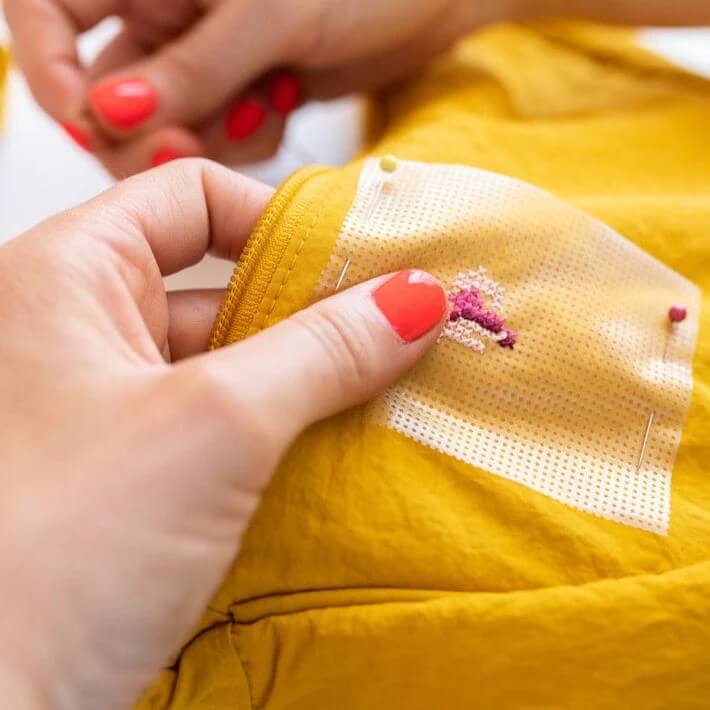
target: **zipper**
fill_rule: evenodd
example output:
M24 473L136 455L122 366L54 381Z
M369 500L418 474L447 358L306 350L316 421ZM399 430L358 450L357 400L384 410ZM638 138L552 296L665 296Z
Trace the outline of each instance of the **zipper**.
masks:
M278 190L259 220L241 254L231 278L209 339L208 349L213 350L226 344L226 339L240 311L254 315L270 283L273 272L281 258L294 230L300 222L305 208L305 204L299 204L290 216L282 233L274 239L272 233L273 226L295 195L309 179L324 172L326 168L319 166L307 166L298 171ZM235 341L246 337L252 318L237 329ZM273 255L270 264L264 264L264 258L270 251Z

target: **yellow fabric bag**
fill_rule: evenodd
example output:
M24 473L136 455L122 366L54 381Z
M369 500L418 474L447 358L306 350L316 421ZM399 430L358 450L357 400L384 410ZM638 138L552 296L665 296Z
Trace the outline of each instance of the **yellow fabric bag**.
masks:
M367 710L454 708L707 708L710 701L710 304L687 303L699 328L688 417L681 406L675 428L682 438L673 469L669 523L656 530L623 522L623 515L595 514L452 455L377 420L376 403L314 426L295 443L280 467L249 530L237 561L178 660L142 698L141 708ZM710 286L710 139L710 85L635 47L633 32L591 25L548 23L535 26L502 25L472 36L411 84L383 99L373 117L369 155L395 154L400 160L473 166L522 180L605 222L663 264L707 291ZM353 246L359 234L349 228L372 164L360 161L341 169L306 168L282 185L256 229L237 268L213 334L214 347L243 338L305 306L330 289L340 244ZM492 370L503 388L532 382L541 364L523 359L512 384ZM524 276L499 262L514 304ZM516 321L522 355L532 346L532 322ZM483 367L512 355L502 349L469 356ZM453 272L478 267L458 253L451 256ZM441 342L436 358L463 353L458 344ZM432 375L426 360L412 376L423 383ZM415 195L422 169L410 164ZM506 264L522 263L523 252L507 254ZM663 270L671 289L686 283ZM656 309L654 290L643 292L650 310ZM584 299L584 281L566 287ZM690 362L694 347L688 335L683 356ZM634 267L647 256L636 249L631 256ZM635 368L634 353L624 353L629 368ZM596 372L604 378L604 363L595 361ZM682 293L699 298L687 282ZM523 221L525 208L509 218ZM447 252L443 240L434 251Z

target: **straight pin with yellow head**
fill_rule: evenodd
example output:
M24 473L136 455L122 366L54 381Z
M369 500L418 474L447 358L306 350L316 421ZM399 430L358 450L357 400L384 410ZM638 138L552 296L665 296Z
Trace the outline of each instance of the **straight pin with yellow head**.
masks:
M398 161L396 157L389 154L380 157L378 167L380 174L373 199L369 203L365 216L364 221L366 227L368 226L380 199L386 187L390 186L393 182L393 177L398 167ZM335 291L339 291L343 284L351 264L350 258L346 258L336 284Z

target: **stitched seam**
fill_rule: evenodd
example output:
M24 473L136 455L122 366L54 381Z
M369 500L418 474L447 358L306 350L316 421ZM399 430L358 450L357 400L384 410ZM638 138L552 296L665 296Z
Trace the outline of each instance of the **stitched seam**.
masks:
M207 611L214 613L222 617L225 621L230 621L232 617L228 612L224 611L210 605L209 604L206 608Z
M301 613L305 611L316 611L322 608L338 607L365 606L402 603L420 603L444 598L476 596L481 597L504 597L510 595L523 595L546 592L552 590L573 590L588 589L596 585L621 583L646 579L653 580L663 580L672 575L691 571L701 567L707 567L710 571L710 557L684 566L671 568L660 572L642 572L618 576L609 576L577 583L570 582L541 586L522 587L514 589L465 590L446 588L424 588L382 585L348 586L338 586L319 588L308 588L265 594L234 602L230 607L230 613L235 623L248 626L253 620L239 620L239 607L257 601L263 601L307 593L348 591L356 594L363 591L414 592L432 596L419 599L373 600L348 602L341 604L317 604L293 610L267 612L256 619Z
M587 589L602 585L631 581L637 581L646 579L662 581L671 575L704 567L710 569L710 559L686 566L672 569L657 574L645 573L594 580L580 584L564 584L507 591L482 592L449 590L412 590L431 593L431 597L403 599L361 600L354 600L341 603L333 603L326 600L322 603L312 604L295 609L266 611L252 618L239 619L238 614L233 612L234 624L245 627L253 625L267 619L300 615L308 613L344 609L351 609L401 605L428 604L450 599L464 599L470 597L498 597L507 598L511 595L520 596L555 590L565 590L574 591ZM380 589L396 591L411 591L406 588L394 587L363 587L362 589ZM324 591L335 591L351 589L357 592L359 588L334 587ZM288 596L294 593L285 593L278 596ZM270 594L261 599L269 599ZM236 603L235 609L240 605Z
M340 604L328 604L316 605L293 610L268 612L248 620L236 620L232 623L236 626L249 627L271 619L296 616L306 614L332 611L337 610L346 610L379 607L385 606L425 604L432 602L450 598L443 595L439 597L433 597L429 599L413 599L405 600L363 602Z
M320 218L326 207L340 193L341 187L340 184L321 204L308 229L303 235L289 266L275 295L268 311L261 320L256 329L262 329L272 314L276 307L279 298L290 276L293 271L297 260L303 250L306 243L310 238Z

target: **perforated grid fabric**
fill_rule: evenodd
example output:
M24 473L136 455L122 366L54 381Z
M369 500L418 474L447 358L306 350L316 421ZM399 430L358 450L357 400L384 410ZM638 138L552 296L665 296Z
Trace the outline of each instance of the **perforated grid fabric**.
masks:
M454 293L463 276L480 270L505 292L505 324L518 335L514 347L473 348L446 336L413 370L369 407L369 421L386 426L472 466L470 476L486 475L478 469L510 479L575 508L625 524L662 534L668 531L671 499L671 472L690 399L693 358L701 297L696 287L602 223L550 195L520 181L468 167L399 161L397 170L387 179L375 158L365 162L356 195L317 290L320 297L334 291L346 260L350 260L342 288L383 273L413 266L431 272ZM688 307L688 319L669 330L668 307L678 302ZM639 469L638 462L646 432L649 440ZM651 412L654 426L646 430Z

